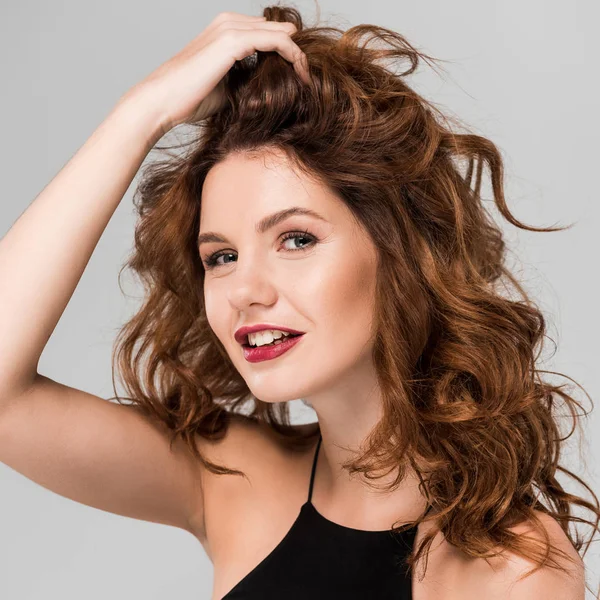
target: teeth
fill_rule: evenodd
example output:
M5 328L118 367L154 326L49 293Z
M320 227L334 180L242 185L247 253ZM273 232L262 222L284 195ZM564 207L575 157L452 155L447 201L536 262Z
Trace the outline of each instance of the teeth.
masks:
M251 346L261 346L269 344L276 340L286 337L290 335L288 332L284 332L279 330L264 330L264 331L248 334L248 341Z

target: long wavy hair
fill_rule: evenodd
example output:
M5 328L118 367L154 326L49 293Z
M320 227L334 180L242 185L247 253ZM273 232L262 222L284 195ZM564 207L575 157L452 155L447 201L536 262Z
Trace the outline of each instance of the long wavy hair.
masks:
M235 63L224 79L226 99L223 109L196 125L185 152L146 164L133 199L138 214L134 250L123 268L131 268L147 290L141 308L118 333L113 358L133 405L168 426L172 442L179 435L197 458L214 474L246 474L208 461L196 447L195 435L215 439L225 435L232 413L246 411L246 415L268 425L289 448L306 448L317 440L318 428L300 430L291 424L288 403L267 404L253 395L208 323L203 298L204 271L197 245L202 185L210 169L232 152L257 153L280 149L307 175L321 179L351 209L378 248L374 345L372 355L383 399L384 416L367 439L366 452L343 466L374 480L374 472L398 472L389 489L398 487L410 466L419 475L421 491L436 510L415 523L433 519L435 525L405 564L410 569L428 550L438 529L448 542L470 557L492 557L499 546L537 563L565 571L553 556L570 557L552 545L535 510L554 516L578 552L584 541L569 530L572 522L588 523L596 532L600 518L598 497L579 477L559 464L559 452L577 424L579 403L561 386L544 381L536 365L546 333L545 318L506 266L504 237L484 204L481 187L484 164L488 166L495 207L508 222L523 230L549 232L564 228L534 227L520 222L508 209L503 190L503 162L499 149L488 139L474 133L413 90L406 81L422 59L433 65L434 59L416 49L403 36L387 28L364 24L344 30L331 26L305 27L297 9L272 5L262 11L267 20L292 22L298 27L292 38L307 55L313 80L307 86L277 52L259 52ZM594 498L594 503L567 492L556 478L560 470L584 485ZM544 544L509 531L510 526L530 520L546 540ZM568 435L561 438L556 403L561 399L575 424ZM571 515L574 504L594 512L595 522ZM406 69L393 69L405 60Z

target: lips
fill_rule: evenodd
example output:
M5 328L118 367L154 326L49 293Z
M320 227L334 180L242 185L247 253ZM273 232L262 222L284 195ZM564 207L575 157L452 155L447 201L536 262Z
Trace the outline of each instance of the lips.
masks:
M244 358L251 363L255 363L272 360L277 358L285 353L296 345L301 343L301 338L303 338L303 334L286 336L285 340L276 345L268 345L255 347L244 344L243 349Z

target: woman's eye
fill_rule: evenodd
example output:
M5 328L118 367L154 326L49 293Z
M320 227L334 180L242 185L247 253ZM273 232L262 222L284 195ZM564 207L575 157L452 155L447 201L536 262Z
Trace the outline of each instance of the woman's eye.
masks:
M282 243L290 239L297 240L303 240L300 247L296 247L288 248L288 251L295 252L304 250L310 247L318 241L313 235L306 232L288 232L282 236ZM204 262L205 268L209 270L215 267L222 266L227 263L221 263L217 262L219 258L231 256L235 253L228 251L219 251L209 256Z

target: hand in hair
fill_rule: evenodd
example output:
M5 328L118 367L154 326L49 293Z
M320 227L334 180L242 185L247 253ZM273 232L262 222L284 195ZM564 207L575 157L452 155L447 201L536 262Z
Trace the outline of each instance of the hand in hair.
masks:
M294 23L269 21L263 16L251 16L230 12L223 12L218 15L209 26L179 52L127 92L120 101L127 100L133 96L138 107L147 102L152 111L159 111L161 128L164 134L178 124L196 122L212 115L221 108L225 99L223 91L224 85L223 79L234 63L258 51L275 51L292 63L296 71L303 81L308 82L308 67L305 55L290 36L297 31Z

